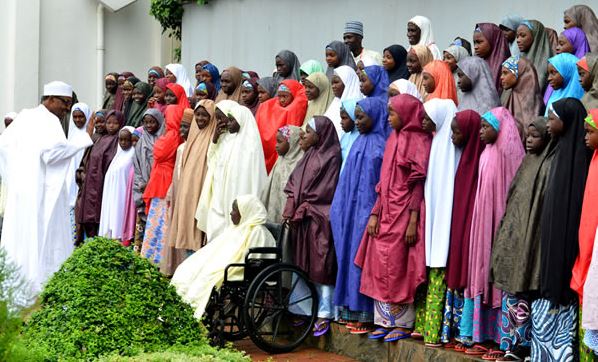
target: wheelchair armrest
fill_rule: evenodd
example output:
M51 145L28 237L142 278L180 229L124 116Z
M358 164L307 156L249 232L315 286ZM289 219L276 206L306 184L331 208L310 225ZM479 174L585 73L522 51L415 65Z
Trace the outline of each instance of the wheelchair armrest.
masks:
M227 282L228 280L228 276L229 268L245 268L246 265L242 263L234 263L226 266L224 274L224 282Z
M256 254L274 254L276 259L279 259L281 256L281 252L279 248L277 247L255 247L253 248L249 248L245 258L246 262L250 259L251 259L250 256ZM273 258L265 258L268 259L275 259Z

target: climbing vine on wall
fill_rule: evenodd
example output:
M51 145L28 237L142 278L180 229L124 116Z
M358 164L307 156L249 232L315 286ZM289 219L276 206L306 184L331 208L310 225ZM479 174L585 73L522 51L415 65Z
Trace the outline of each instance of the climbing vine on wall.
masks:
M173 37L179 41L181 38L181 33L182 19L184 11L183 5L192 1L180 0L151 0L150 14L160 22L163 33L168 32L169 37ZM199 5L204 5L208 4L208 0L194 0Z

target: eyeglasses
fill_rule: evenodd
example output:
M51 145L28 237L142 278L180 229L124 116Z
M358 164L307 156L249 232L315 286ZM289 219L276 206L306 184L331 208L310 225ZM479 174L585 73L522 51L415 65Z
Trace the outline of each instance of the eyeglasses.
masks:
M56 96L55 98L59 99L66 107L70 107L72 104L72 100L70 98L66 99L63 97Z

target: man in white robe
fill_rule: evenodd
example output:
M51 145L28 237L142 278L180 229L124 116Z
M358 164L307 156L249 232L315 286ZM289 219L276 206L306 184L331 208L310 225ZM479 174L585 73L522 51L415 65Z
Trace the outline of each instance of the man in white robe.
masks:
M70 112L72 97L72 87L62 82L52 82L45 85L42 103L37 108L23 110L6 130L0 136L0 172L7 187L6 204L1 242L10 260L20 267L21 274L28 283L33 295L38 294L47 280L60 266L73 250L73 245L66 184L66 178L70 160L78 151L92 145L91 137L80 138L75 142L68 143L59 120Z

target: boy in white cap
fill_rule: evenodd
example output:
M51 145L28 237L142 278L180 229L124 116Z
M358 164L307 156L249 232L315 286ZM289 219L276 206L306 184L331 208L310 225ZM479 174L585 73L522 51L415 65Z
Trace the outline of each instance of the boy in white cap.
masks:
M361 61L363 66L376 65L382 65L382 55L377 52L363 48L362 44L363 36L363 24L359 21L346 21L343 37L344 43L349 46L356 65Z
M66 184L66 177L71 157L78 151L92 145L91 137L80 138L75 142L69 143L64 134L60 121L70 110L72 99L72 88L67 83L55 81L45 85L41 104L35 108L23 110L6 130L0 136L0 172L7 188L6 205L1 241L10 260L19 266L22 275L29 284L30 290L20 298L29 298L41 291L43 285L47 280L60 266L73 250L73 245Z

